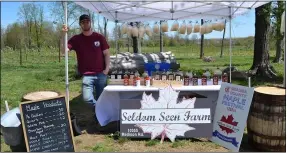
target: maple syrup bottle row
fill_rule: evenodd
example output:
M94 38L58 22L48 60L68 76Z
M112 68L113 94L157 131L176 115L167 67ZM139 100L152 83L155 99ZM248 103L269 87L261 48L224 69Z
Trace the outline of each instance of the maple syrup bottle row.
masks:
M192 74L192 72L188 71L188 72L184 74L184 86L190 86L188 85L198 86L198 79L201 79L201 85L207 85L208 80L211 80L211 75L209 71L207 69L200 78L196 73ZM218 68L216 72L215 70L213 77L212 75L213 85L218 85L219 81L226 82L228 82L228 75L225 73L224 73L221 78L221 72Z
M169 71L164 70L161 74L159 71L156 71L154 77L153 76L154 80L162 80L181 81L183 80L183 76L182 72L178 71L174 72L169 70Z
M129 70L131 69L125 71L118 69L119 70L112 71L112 73L110 75L110 79L124 79L124 76L127 75L130 77L128 78L133 78L136 73L139 73L136 71Z
M135 71L128 70L123 73L123 71L120 70L112 72L110 78L113 79L123 80L123 81L124 86L130 86L128 85L135 86L140 86L141 84L141 78L139 72L137 71L133 72ZM144 86L150 86L151 82L150 84L150 77L149 77L147 72L145 71L142 75L142 76L144 79Z

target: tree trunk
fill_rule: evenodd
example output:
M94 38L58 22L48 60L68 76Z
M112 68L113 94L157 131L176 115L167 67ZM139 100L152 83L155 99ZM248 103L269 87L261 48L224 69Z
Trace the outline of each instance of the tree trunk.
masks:
M107 20L104 16L104 35L107 40L107 28L108 18Z
M282 48L283 50L282 43L284 41L280 40L277 39L276 42L276 55L273 61L273 63L279 63L282 59Z
M200 52L200 59L202 59L204 55L203 51L204 39L204 35L201 35L201 39ZM201 25L203 25L203 19L201 19Z
M139 38L135 37L132 36L133 50L134 53L139 53L138 44L138 39ZM133 22L135 23L131 22L130 24L131 26L135 26L141 24L138 22Z
M36 39L37 43L36 41L37 45L38 52L40 52L40 46L39 33L39 29L37 28L39 28L37 24L36 19L35 21L34 24L35 22L36 35Z
M276 42L276 55L273 61L274 63L278 63L280 62L282 58L282 54L283 46L282 47L283 40L283 36L280 31L281 27L281 17L285 9L284 4L284 2L282 1L277 1L277 8L273 8L274 14L273 12L275 19L275 28L276 36L275 34Z
M29 49L31 49L32 45L32 20L30 20L29 25L29 37L28 35L29 39Z
M223 33L223 37L221 45L221 49L220 58L222 58L223 54L223 47L225 35L226 27L226 19L225 21L225 25Z
M250 69L250 74L260 76L264 78L271 79L275 78L277 76L274 71L273 67L270 65L269 58L269 37L270 23L270 19L271 3L269 3L255 9L255 15L256 13L255 22L255 34L254 53L253 64L251 68Z

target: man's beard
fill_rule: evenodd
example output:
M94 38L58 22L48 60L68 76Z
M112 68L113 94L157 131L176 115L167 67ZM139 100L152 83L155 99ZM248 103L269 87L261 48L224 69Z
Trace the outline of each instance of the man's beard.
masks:
M81 29L84 31L90 31L91 27L85 28L85 27Z

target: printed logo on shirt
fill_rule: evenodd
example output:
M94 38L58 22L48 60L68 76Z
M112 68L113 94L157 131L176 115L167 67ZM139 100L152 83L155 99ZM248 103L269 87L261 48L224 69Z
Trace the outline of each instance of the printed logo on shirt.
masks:
M96 47L99 47L100 46L100 42L99 41L95 41L94 43Z

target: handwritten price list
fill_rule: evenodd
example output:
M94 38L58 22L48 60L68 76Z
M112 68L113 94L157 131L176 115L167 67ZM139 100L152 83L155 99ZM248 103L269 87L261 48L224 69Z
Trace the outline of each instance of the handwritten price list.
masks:
M74 151L73 143L68 119L68 113L67 115L65 100L60 99L52 100L32 103L22 104L22 109L24 121L25 128L27 137L29 150L32 152L45 152L66 151L64 152Z

